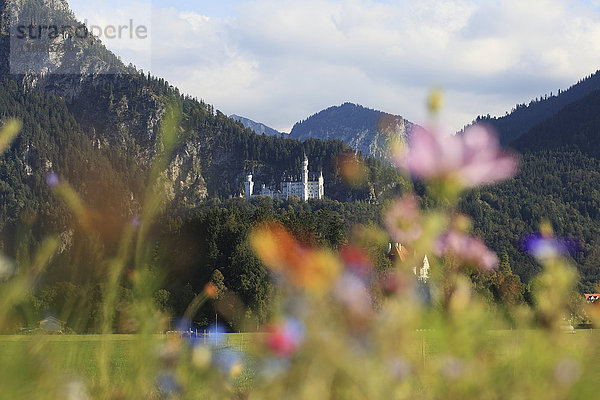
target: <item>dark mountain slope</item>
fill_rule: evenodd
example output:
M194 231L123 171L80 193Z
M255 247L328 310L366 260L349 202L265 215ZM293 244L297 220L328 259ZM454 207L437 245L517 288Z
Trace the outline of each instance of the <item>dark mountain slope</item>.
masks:
M513 266L516 272L527 280L536 272L536 263L523 252L521 240L529 234L536 231L543 219L551 222L558 236L568 238L577 244L577 251L572 255L582 276L582 288L593 290L600 277L600 193L600 90L596 90L565 107L557 113L535 126L511 145L523 154L521 172L513 179L494 187L479 189L466 196L463 202L463 210L473 216L477 228L483 237L498 251L507 250L516 262Z
M556 95L545 96L539 99L533 100L528 104L519 104L508 114L502 117L479 116L475 122L482 122L491 125L498 131L501 143L507 145L514 141L527 132L536 125L549 118L567 105L584 97L591 92L600 88L600 72L596 71L595 73L583 79L565 91L561 91Z
M568 149L576 150L596 158L600 157L600 90L595 90L579 100L568 105L559 112L536 126L513 143L513 147L521 152L530 151Z

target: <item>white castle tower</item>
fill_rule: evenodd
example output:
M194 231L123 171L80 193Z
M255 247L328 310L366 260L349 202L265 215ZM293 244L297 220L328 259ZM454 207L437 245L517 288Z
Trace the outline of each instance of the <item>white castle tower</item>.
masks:
M303 195L302 199L305 201L309 199L309 172L308 168L309 162L307 157L305 153L305 157L303 161L303 170L302 179L303 191Z
M322 199L324 196L324 179L322 171L321 170L318 180L318 184L319 190L317 199Z
M263 197L268 196L275 198L287 199L292 196L296 196L305 201L311 199L324 199L324 179L322 171L317 179L311 181L309 177L309 161L305 154L302 166L302 173L300 178L286 180L279 183L280 190L268 187L264 184L255 194L254 189L253 175L248 174L244 183L244 194L246 199L250 199L253 197Z
M252 174L248 174L246 177L246 181L244 183L244 187L245 197L246 199L250 199L253 194L254 184L252 180Z

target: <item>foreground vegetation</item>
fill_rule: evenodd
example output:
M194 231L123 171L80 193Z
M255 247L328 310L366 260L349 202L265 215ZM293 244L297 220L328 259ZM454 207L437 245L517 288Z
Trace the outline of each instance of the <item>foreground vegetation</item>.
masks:
M181 112L176 106L168 111L160 134L162 154L154 160L144 197L145 203L138 216L124 225L123 233L112 248L95 248L98 287L83 294L94 301L79 301L80 296L62 300L61 312L76 322L93 315L99 336L12 336L0 341L0 364L8 378L0 380L0 392L10 398L189 399L232 398L265 399L343 399L534 398L557 399L594 397L599 373L596 364L600 349L595 331L564 332L576 319L599 323L600 310L595 304L584 304L576 290L578 275L570 260L568 242L555 236L550 222L543 222L524 244L526 250L540 265L541 273L532 280L525 303L505 255L500 258L472 233L472 220L458 211L463 192L513 177L518 167L514 156L499 149L496 138L480 127L455 137L424 130L413 132L411 147L393 154L397 170L420 181L426 197L404 192L380 216L387 232L375 226L358 226L344 236L340 218L314 204L301 204L302 213L282 205L249 204L248 209L218 208L201 211L192 227L171 220L166 247L156 246L156 223L166 208L163 174L175 145ZM188 229L210 239L202 257L219 266L220 248L233 236L236 249L255 265L270 292L262 314L250 306L244 291L256 284L258 277L247 274L238 287L228 286L223 273L212 273L199 291L192 290L181 315L175 315L164 287L169 263L189 254L197 246L176 241ZM60 239L51 235L14 262L5 256L1 261L0 328L14 326L30 317L39 298L34 292L47 266L60 256ZM52 174L45 180L54 196L61 199L92 244L98 242L91 211L68 182ZM188 331L206 307L222 322L211 328L210 340L176 334L157 336L175 325L179 331ZM374 249L384 248L390 237L412 249L392 265L385 265ZM417 281L412 267L420 267L426 253L431 264L428 282ZM20 125L14 122L4 125L0 145L4 148L17 133ZM234 332L261 331L242 345L242 335L224 335L226 329ZM318 225L324 236L303 235ZM248 219L249 229L240 223L235 230L237 218ZM120 330L136 333L125 337L112 335ZM279 206L280 214L263 213ZM358 213L360 204L348 208Z

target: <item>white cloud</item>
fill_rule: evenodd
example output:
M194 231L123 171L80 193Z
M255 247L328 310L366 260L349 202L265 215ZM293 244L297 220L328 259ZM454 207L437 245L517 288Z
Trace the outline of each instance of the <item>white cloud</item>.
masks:
M153 8L152 72L179 86L183 91L203 98L225 112L243 115L280 129L289 130L294 122L328 106L350 101L402 115L416 122L424 122L424 100L429 89L437 84L445 88L448 98L444 121L453 129L458 129L479 114L503 114L515 104L567 86L597 69L600 59L600 15L593 4L560 0L501 0L490 2L459 0L436 1L282 0L256 0L239 3L234 18L218 18L176 9Z
M85 22L92 33L97 37L110 49L122 58L126 64L132 62L140 68L149 68L151 64L152 35L152 8L150 4L142 0L125 0L113 1L102 0L93 2L77 0L71 0L69 3L78 20Z

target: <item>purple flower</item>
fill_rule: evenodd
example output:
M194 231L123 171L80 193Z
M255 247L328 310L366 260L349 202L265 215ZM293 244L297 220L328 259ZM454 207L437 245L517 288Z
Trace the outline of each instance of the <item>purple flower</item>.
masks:
M442 376L449 380L456 380L460 378L464 375L465 371L465 366L464 362L460 359L456 357L448 356L442 363L440 367L440 371Z
M387 362L387 368L391 375L397 379L404 380L408 378L412 375L413 369L411 363L403 357L395 358Z
M552 236L548 236L537 234L526 237L523 241L523 248L525 250L539 261L542 261L568 254L572 252L575 248L574 244L566 240L557 238Z
M131 220L131 224L134 229L139 229L139 228L141 225L141 217L137 214L133 216Z
M443 179L458 183L463 187L472 187L484 184L488 184L512 177L516 172L518 163L514 156L501 150L496 136L479 124L468 129L462 134L453 136L434 133L421 128L412 133L409 139L409 148L395 157L395 163L402 169L414 176L423 179Z
M418 202L415 196L411 195L406 195L395 201L387 213L385 220L387 229L394 241L405 243L410 243L415 241L421 236L422 232L421 216Z
M435 253L439 256L451 255L457 258L461 262L467 264L478 266L481 270L490 270L496 268L498 264L498 258L496 254L488 248L480 238L464 234L455 230L451 230L439 238L434 249Z
M57 174L51 171L49 172L48 172L45 178L45 181L48 186L52 188L56 187L59 183L59 179Z
M356 275L350 272L345 272L338 280L334 289L334 293L337 299L348 308L351 312L361 316L369 316L372 312L372 300L365 282Z

